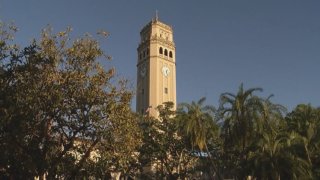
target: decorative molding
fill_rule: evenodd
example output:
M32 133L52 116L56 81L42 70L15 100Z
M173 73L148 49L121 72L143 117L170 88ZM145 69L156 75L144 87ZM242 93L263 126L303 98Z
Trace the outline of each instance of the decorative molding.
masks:
M157 25L163 28L164 29L169 31L172 32L172 27L160 21L152 21L153 26L154 25Z
M155 25L162 27L162 28L171 32L173 31L172 28L172 26L166 24L158 20L152 20L152 21L148 23L148 24L144 26L140 32L141 35L148 31L150 27L150 26Z
M175 48L175 43L172 41L166 40L168 39L161 38L155 35L150 38L150 43L160 43L162 45L166 45L173 48L174 50Z
M150 56L150 58L160 58L165 61L168 62L173 63L171 64L176 64L176 62L172 60L174 59L172 58L165 58L165 56L161 55L153 55L155 56Z

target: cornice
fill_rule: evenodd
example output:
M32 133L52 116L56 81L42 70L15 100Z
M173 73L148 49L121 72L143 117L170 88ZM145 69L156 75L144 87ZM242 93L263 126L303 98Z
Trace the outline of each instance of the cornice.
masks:
M151 37L151 39L143 42L139 44L138 49L137 47L138 52L142 47L149 46L152 42L152 44L157 43L163 46L165 46L169 47L174 50L175 50L175 43L171 41L167 40L163 38L160 38L156 36L152 36L154 37Z
M175 64L176 63L172 60L175 58L170 58L163 55L152 55L154 56L150 56L150 58L160 58L161 59Z
M142 34L147 31L149 30L152 25L156 25L162 27L162 28L171 32L173 31L172 28L173 30L172 26L166 24L158 20L154 19L153 20L148 23L148 24L144 26L140 32L140 34Z
M168 39L161 38L155 35L151 37L150 40L151 43L159 43L163 45L167 45L174 48L173 49L175 48L175 43L172 41L166 40Z
M152 23L153 25L157 25L163 28L164 29L169 31L172 32L172 27L162 22L157 20L158 21L153 21Z

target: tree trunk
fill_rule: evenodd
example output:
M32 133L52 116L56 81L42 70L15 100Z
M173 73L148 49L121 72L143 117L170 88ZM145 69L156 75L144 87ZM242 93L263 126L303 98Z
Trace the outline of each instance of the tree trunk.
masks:
M78 164L77 164L75 168L72 172L70 176L70 179L75 179L76 176L78 172L79 172L83 165L85 161L89 158L90 158L90 154L93 150L95 146L99 141L99 139L96 139L90 146L86 152L82 157Z
M219 180L222 180L223 179L218 171L218 169L215 165L212 158L208 148L207 143L205 143L205 147L209 158L209 162L211 163L212 167L213 168L215 172L213 174L210 167L210 170L209 170L213 179L214 179L215 175Z
M121 174L121 172L112 172L111 175L112 179L115 180L120 180Z
M183 151L181 151L179 158L178 168L177 172L180 176L181 164Z

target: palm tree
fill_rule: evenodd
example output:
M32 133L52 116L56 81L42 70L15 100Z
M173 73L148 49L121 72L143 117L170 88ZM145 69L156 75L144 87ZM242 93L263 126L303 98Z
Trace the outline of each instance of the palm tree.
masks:
M184 134L189 138L191 145L193 151L199 153L201 157L205 154L202 152L206 152L205 156L209 158L211 165L214 170L216 174L218 170L215 163L213 163L213 159L209 149L208 144L209 140L212 140L218 137L218 133L219 129L218 126L214 120L214 116L215 108L212 106L204 105L206 98L204 97L196 102L192 101L191 104L184 103L179 106L177 119L181 130L180 132ZM216 175L219 176L219 174Z
M214 107L206 105L205 106L203 105L206 99L207 98L203 97L198 102L194 102L194 101L190 104L184 103L180 104L179 110L180 122L181 126L182 124L182 130L190 137L192 148L194 148L198 147L200 151L204 150L206 146L207 141L210 135L212 135L217 132L218 127L215 123L213 118L213 114L215 111Z
M252 154L248 159L247 164L248 169L250 169L250 175L258 179L300 179L302 178L307 179L311 178L310 166L308 162L304 159L295 155L294 150L300 143L300 138L297 134L293 133L289 133L285 131L278 131L273 133L265 133L261 135L261 137L257 138L255 144L255 150Z
M287 112L287 109L283 106L279 104L275 104L270 101L271 97L273 97L273 95L270 95L268 98L264 99L263 98L261 102L262 104L262 113L260 118L258 119L260 120L259 124L264 126L260 126L258 132L263 133L267 130L269 131L273 131L279 127L279 126L283 127L284 120L284 116Z
M252 94L257 91L262 91L262 88L252 88L244 91L243 84L241 84L237 94L227 93L223 93L220 97L220 106L219 110L221 117L223 125L222 126L222 135L225 140L225 145L230 146L235 146L235 148L240 148L239 150L243 152L253 138L255 134L255 131L260 129L259 119L263 105L262 103L262 99Z
M320 155L320 110L312 107L311 105L299 104L291 113L290 112L286 118L288 124L287 128L289 132L293 132L298 134L301 138L301 144L302 148L296 150L296 154L301 157L307 160L312 167L313 171L313 178L318 179L320 178L320 167L319 169L320 161L319 159Z
M223 140L223 149L222 158L225 165L224 169L229 176L236 176L240 179L246 178L244 177L248 175L244 167L247 161L249 148L254 141L257 136L258 132L261 132L263 128L261 116L263 111L263 99L259 97L254 95L255 92L260 92L263 90L260 88L251 88L247 90L243 89L243 84L241 84L237 93L238 94L227 93L223 93L220 97L219 118L221 121L221 136Z
M288 131L288 126L284 120L283 114L287 111L283 106L271 103L270 97L262 101L263 109L261 116L261 122L263 130L259 132L251 146L247 163L247 168L252 176L258 179L298 179L303 178L307 179L311 179L310 162L300 154L304 152L304 138L294 131Z

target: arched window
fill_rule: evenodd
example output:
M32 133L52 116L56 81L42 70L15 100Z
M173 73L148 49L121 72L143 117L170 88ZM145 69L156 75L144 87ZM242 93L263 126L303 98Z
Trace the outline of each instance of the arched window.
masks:
M168 52L166 48L164 51L164 55L167 56L168 56Z
M161 54L163 54L163 49L164 48L160 47L159 52Z
M169 52L169 57L172 58L173 56L172 51Z

